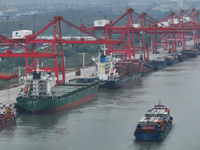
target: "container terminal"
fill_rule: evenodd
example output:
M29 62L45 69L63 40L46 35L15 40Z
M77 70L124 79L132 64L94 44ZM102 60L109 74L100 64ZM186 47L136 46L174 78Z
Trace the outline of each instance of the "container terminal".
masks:
M185 58L192 56L193 57L198 54L199 38L198 40L200 25L198 19L196 19L199 13L195 9L191 9L189 12L181 10L178 14L172 13L159 21L149 16L144 12L140 14L136 12L132 8L128 8L123 15L113 21L103 19L95 20L92 28L85 25L77 26L64 19L62 16L56 16L43 28L37 32L30 30L23 30L13 31L11 37L8 37L1 35L0 38L2 46L6 45L15 46L21 49L21 53L15 53L12 49L8 49L5 53L0 53L0 58L9 57L26 57L26 77L30 73L36 71L37 67L36 63L39 61L39 65L46 59L54 59L55 63L55 67L50 67L40 66L40 69L44 72L54 72L57 79L55 84L57 85L64 84L66 81L75 76L75 72L66 74L65 69L65 61L63 49L64 44L72 45L77 44L104 44L104 53L106 57L113 55L120 55L120 60L134 60L138 59L142 61L141 73L147 74L153 70L158 70L161 63L172 65L182 60L182 56L178 61L180 51L183 51ZM21 86L2 91L1 101L4 101L8 103L16 103L16 98L19 93ZM61 23L69 26L81 32L87 36L77 37L64 37L62 32ZM95 67L81 69L81 76L87 77L91 77L91 74L95 74ZM50 27L53 27L53 34L52 38L46 38L42 36L42 33ZM38 43L47 44L45 51L36 50L36 46ZM104 34L104 38L95 33L100 31ZM123 63L118 62L118 67L128 63L129 62ZM9 76L6 77L5 75L0 77L1 79L12 78ZM125 75L120 75L120 71L118 71L118 78L122 78ZM137 45L139 38L141 40L141 44ZM151 42L148 41L150 35L151 37ZM123 69L123 72L127 72L127 69ZM140 73L137 73L138 77L139 79ZM29 60L33 63L28 64ZM156 58L158 57L162 58L159 60ZM118 25L119 22L123 25ZM101 73L106 71L101 70ZM117 69L117 63L115 67ZM126 18L125 21L122 19ZM134 80L129 82L136 81ZM34 58L32 62L32 58ZM139 69L139 65L137 69ZM9 96L2 96L7 95Z

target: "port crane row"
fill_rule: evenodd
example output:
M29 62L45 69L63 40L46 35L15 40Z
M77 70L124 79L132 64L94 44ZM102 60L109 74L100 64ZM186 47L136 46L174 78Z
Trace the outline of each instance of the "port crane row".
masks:
M63 48L63 44L105 44L106 50L107 55L111 53L121 54L122 58L125 57L130 59L135 58L135 54L136 50L140 50L143 52L144 60L147 61L149 60L149 51L151 46L149 45L148 36L152 34L152 49L153 53L157 51L158 46L163 46L164 50L171 49L174 53L176 50L176 46L181 45L184 50L186 47L186 39L189 38L193 39L194 46L199 44L199 36L200 24L198 19L200 14L194 9L188 12L182 10L176 14L172 12L166 17L160 21L157 20L149 16L144 12L140 14L136 13L133 8L128 8L125 13L114 21L108 20L95 20L92 28L82 24L80 28L59 16L54 17L52 21L36 33L31 32L22 38L14 37L6 37L0 34L0 46L8 46L11 48L3 53L0 53L0 58L9 57L26 57L26 75L30 72L36 71L36 62L42 63L46 59L53 58L55 62L55 67L40 67L41 70L45 72L55 72L55 75L58 79L56 84L65 83L65 64ZM61 23L69 26L88 36L92 37L96 40L87 40L83 37L79 39L72 38L70 39L64 39L61 27ZM39 38L46 30L53 27L53 39L43 39ZM48 44L48 47L44 50L36 50L39 43ZM11 49L15 46L23 51L20 53L16 53ZM98 36L99 30L104 34L104 38ZM140 46L136 45L139 39L142 41ZM0 74L0 79L6 79L6 75L2 76ZM59 79L59 72L63 73L62 74L62 79ZM29 59L31 59L31 65Z

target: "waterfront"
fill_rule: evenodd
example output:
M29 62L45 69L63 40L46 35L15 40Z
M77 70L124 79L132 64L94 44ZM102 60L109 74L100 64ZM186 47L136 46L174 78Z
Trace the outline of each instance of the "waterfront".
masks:
M200 57L191 59L166 68L163 70L155 72L141 79L141 81L133 85L128 86L121 89L106 91L99 91L97 95L97 99L94 101L76 108L66 111L57 113L36 115L24 114L19 114L18 120L16 125L7 128L0 131L0 141L1 147L11 150L17 149L26 150L53 150L57 149L80 150L132 150L139 149L143 150L147 149L168 150L185 150L189 149L196 150L200 149L200 147L198 143L200 134L198 129L200 122L198 118L200 111L199 107L200 103L199 98L200 82L199 78L200 74ZM161 102L171 109L171 114L174 119L172 130L169 133L165 139L159 142L136 142L133 134L138 120L143 116L146 111L159 101L161 98Z

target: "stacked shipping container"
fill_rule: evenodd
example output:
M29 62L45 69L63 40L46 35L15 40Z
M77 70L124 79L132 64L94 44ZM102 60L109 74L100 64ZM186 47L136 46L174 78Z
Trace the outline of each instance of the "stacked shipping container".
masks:
M158 125L159 125L161 130L162 130L164 125L170 118L170 110L168 109L161 109L159 110L155 109L150 109L146 112L145 117L143 117L139 120L138 124L140 124L142 126L141 133L149 133L153 134L155 131L155 126Z
M134 76L132 75L137 74L141 72L142 72L142 61L138 59L130 59L128 60L121 60L116 63L115 62L115 66L116 70L120 76L120 79L122 79L127 76Z

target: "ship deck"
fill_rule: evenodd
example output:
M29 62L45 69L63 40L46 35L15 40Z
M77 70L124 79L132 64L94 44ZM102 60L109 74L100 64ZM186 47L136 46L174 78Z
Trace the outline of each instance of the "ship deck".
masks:
M53 93L55 93L55 96L61 96L68 93L75 91L75 90L83 88L88 86L89 85L85 85L81 84L83 85L78 84L80 85L67 84L65 85L60 85L53 88L52 89Z

